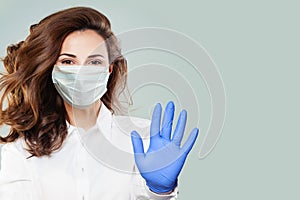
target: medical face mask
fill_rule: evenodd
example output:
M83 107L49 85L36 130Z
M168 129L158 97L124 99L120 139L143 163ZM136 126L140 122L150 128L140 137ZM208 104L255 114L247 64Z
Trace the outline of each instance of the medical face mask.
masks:
M59 66L55 65L52 72L52 80L58 92L65 101L76 108L84 108L90 106L98 100L104 95L107 90L107 84L109 76L109 66L105 67L97 66Z

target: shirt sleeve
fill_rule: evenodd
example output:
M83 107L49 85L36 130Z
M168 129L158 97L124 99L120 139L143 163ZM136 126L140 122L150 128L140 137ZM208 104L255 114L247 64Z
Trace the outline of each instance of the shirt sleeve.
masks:
M134 175L135 177L133 192L135 197L135 199L144 200L176 200L178 197L178 185L171 194L158 194L151 191L146 184L146 183L142 176L139 173Z
M32 177L25 157L19 152L14 143L9 143L11 144L6 144L2 147L1 152L1 158L0 181L0 200L35 200L34 196L34 192L32 182Z
M177 197L178 193L178 187L175 188L172 193L168 194L158 194L151 191L148 187L144 181L145 192L146 190L147 196L150 198L148 199L159 200L176 200L178 196Z

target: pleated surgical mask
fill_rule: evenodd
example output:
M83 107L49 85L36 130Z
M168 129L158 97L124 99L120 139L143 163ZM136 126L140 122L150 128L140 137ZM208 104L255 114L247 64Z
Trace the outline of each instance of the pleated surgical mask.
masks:
M84 108L90 106L98 100L104 95L107 90L107 84L109 76L109 66L104 67L102 66L61 66L55 65L52 72L52 80L58 92L65 101L76 108Z

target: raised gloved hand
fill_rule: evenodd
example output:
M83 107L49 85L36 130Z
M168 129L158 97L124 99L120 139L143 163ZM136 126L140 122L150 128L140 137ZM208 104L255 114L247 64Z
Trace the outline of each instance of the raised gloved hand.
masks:
M141 174L150 190L157 193L164 193L171 192L177 185L177 178L183 166L187 156L194 144L198 134L198 129L196 128L192 131L184 145L180 147L183 136L186 123L187 114L185 110L181 111L174 133L171 139L172 126L174 114L174 105L172 101L167 104L162 123L162 128L160 129L162 109L160 104L157 104L153 112L150 130L150 144L147 152L145 154L144 151L143 142L140 136L136 131L132 131L131 136L136 164Z

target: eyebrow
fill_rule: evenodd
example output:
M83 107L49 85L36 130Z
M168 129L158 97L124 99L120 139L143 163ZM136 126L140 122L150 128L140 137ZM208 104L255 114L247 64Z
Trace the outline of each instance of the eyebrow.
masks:
M76 58L76 55L65 53L63 53L59 55L59 57L62 56L67 56L71 57ZM90 58L99 57L99 56L103 58L104 58L104 56L100 54L93 54L95 55L91 55L87 57Z

